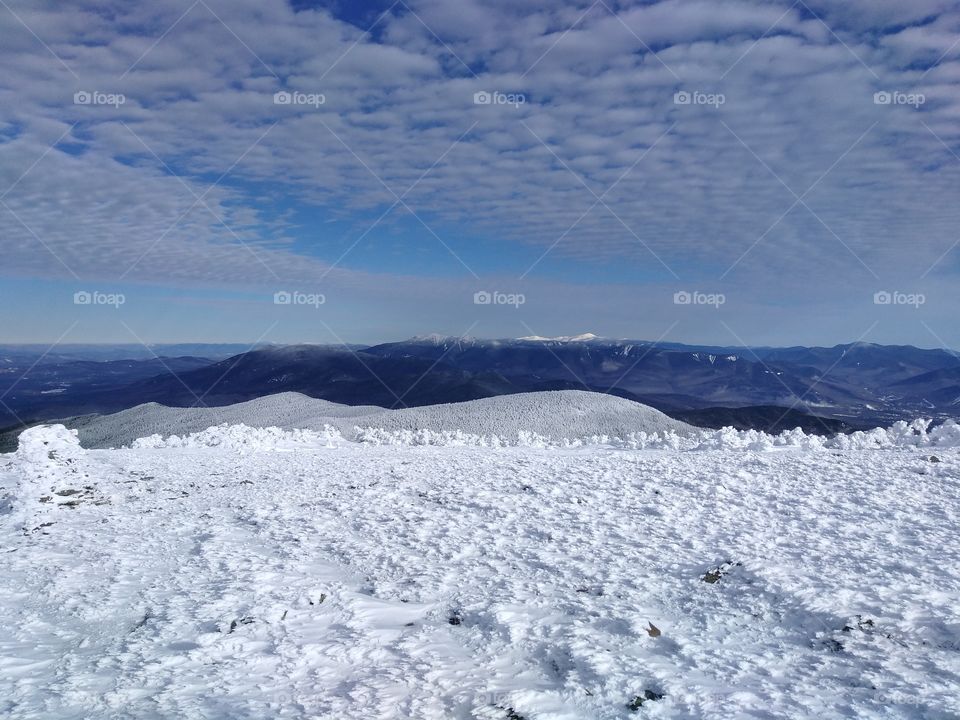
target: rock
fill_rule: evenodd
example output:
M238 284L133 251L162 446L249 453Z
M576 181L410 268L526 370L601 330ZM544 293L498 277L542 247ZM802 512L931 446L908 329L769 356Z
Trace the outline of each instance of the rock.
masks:
M827 638L823 643L826 648L832 652L840 652L844 650L844 645L840 642L832 638Z
M16 454L19 458L33 464L44 465L53 465L67 463L85 454L79 443L77 430L69 430L61 424L35 426L23 431L18 438L18 447Z
M719 568L714 570L709 571L702 577L702 581L707 582L705 583L713 584L717 582L722 578L722 574Z
M701 580L709 584L714 584L718 582L735 567L741 567L743 563L739 562L734 563L734 562L728 560L711 570L710 570L701 577Z
M230 627L228 633L232 633L239 625L245 625L250 624L254 622L254 618L248 616L244 616L238 620L231 621Z
M856 615L856 629L865 632L871 632L873 629L875 624L873 620L869 618L864 619L862 615ZM850 625L846 625L842 628L842 632L847 633L852 632L855 628Z
M500 708L506 713L506 720L527 720L526 718L518 713L511 707L504 708Z
M645 702L654 701L658 701L664 698L664 694L647 689L642 694L635 696L631 702L627 704L627 708L632 711L636 711L640 709Z

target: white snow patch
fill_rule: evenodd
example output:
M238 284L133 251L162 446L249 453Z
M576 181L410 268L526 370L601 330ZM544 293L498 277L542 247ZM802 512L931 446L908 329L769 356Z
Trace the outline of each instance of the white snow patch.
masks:
M20 470L15 480L0 488L0 516L12 513L18 522L35 517L49 507L72 506L78 496L93 497L93 486L85 483L87 478L80 469L85 452L80 445L77 431L67 429L63 424L34 426L21 433L17 451L12 454Z
M833 448L797 433L778 436L720 431L692 439L671 433L647 444L667 449L612 449L610 443L542 449L532 433L521 447L476 446L454 433L443 447L376 446L339 440L334 432L220 427L176 440L177 447L82 451L63 427L34 428L16 453L0 456L0 496L37 480L79 490L69 506L49 503L0 515L0 716L14 720L57 718L308 718L606 720L641 718L946 718L960 715L960 550L955 537L960 508L960 434L956 425L916 423L858 435Z
M283 393L225 407L203 408L171 408L153 404L143 405L111 415L82 417L65 422L78 429L83 447L98 448L126 446L138 439L156 434L185 436L214 426L243 424L252 427L310 430L325 432L327 428L335 428L347 439L355 439L358 428L378 428L387 431L429 431L440 434L461 432L470 435L516 439L519 433L528 432L557 440L564 438L572 440L600 435L623 437L632 432L660 432L693 433L695 429L650 407L614 396L580 391L528 393L495 397L465 402L390 410L371 406L347 406L312 398L296 393Z
M68 429L61 424L35 426L24 431L18 436L18 444L17 457L30 464L51 465L57 465L69 459L75 459L84 453L80 445L77 430Z
M573 336L545 337L536 335L517 338L521 341L536 342L588 342L601 339L599 335L588 332Z
M805 432L798 428L774 435L754 430L743 431L728 427L720 430L700 430L695 433L680 433L672 431L628 433L622 437L600 434L578 438L554 437L522 429L512 436L492 434L487 435L456 431L436 431L426 428L414 430L355 426L351 434L353 442L376 446L426 446L496 448L512 447L550 449L602 447L627 450L670 450L690 452L727 451L748 451L757 452L790 449L809 451L828 450L859 450L908 448L960 448L960 425L951 420L932 428L929 419L910 422L899 422L886 429L881 428L826 438ZM224 424L184 436L172 435L167 437L157 434L135 440L131 446L136 448L222 447L242 451L273 450L301 447L337 447L347 442L336 428L327 425L322 431L281 429L276 427L262 428Z
M183 448L216 447L243 452L292 449L299 446L322 447L335 447L343 442L342 434L334 428L326 426L321 432L301 429L285 430L275 427L260 428L250 427L242 424L232 425L223 424L195 433L191 433L182 437L177 435L166 437L156 434L135 440L131 447L138 448Z

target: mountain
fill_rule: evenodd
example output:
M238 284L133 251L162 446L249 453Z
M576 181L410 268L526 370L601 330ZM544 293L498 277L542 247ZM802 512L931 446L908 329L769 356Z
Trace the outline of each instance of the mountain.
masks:
M459 431L485 437L495 436L516 441L519 432L530 432L558 440L600 436L627 437L631 432L662 433L666 431L689 434L694 428L643 405L612 396L576 391L526 393L461 402L400 409L388 409L370 406L349 406L309 397L298 393L286 392L228 406L176 408L150 403L109 415L86 416L65 420L66 427L78 430L81 443L86 448L118 447L154 434L182 436L222 424L244 424L250 427L319 430L330 425L348 439L356 439L356 427L390 431Z
M0 428L26 420L48 419L76 413L108 411L131 406L123 388L134 382L163 374L184 373L251 350L250 344L184 344L61 344L51 347L47 345L0 345Z
M573 338L523 338L515 340L481 340L432 336L370 347L364 352L392 358L419 358L470 371L493 367L516 386L525 382L552 383L625 395L667 411L701 409L711 407L780 406L843 419L888 420L939 410L949 416L955 409L930 401L943 386L954 387L950 372L960 372L960 358L948 351L855 343L826 348L728 348L603 339L587 335ZM931 372L928 385L899 384Z
M78 414L112 412L151 402L177 407L226 405L282 392L295 392L341 404L400 408L449 403L524 392L583 390L604 393L649 405L678 418L713 428L719 423L768 430L792 425L825 432L878 425L921 416L943 419L960 415L960 360L954 352L858 343L828 347L738 348L608 339L586 334L553 338L534 336L517 339L487 340L434 335L365 347L337 347L317 345L263 346L226 358L188 357L95 361L36 356L36 350L8 348L0 360L0 426Z
M37 344L24 344L20 345L0 344L0 367L10 361L45 362L64 362L84 360L100 361L121 360L151 360L157 357L165 358L191 356L218 359L233 356L254 349L248 344L237 343L227 344L196 343L156 344L143 345L138 343L116 344L84 344L64 343L53 346Z
M0 427L13 424L20 418L26 420L39 420L86 412L94 412L129 407L129 401L123 389L132 383L156 376L185 373L210 365L213 361L209 358L191 357L177 357L97 361L88 359L74 360L58 356L35 357L31 354L7 354L0 359Z
M906 396L920 398L932 407L938 407L957 408L960 404L960 368L954 367L948 367L917 375L897 382L891 385L891 390Z
M488 368L470 371L432 362L428 359L409 357L385 357L338 347L310 345L295 345L258 349L184 373L164 374L131 384L123 389L126 396L141 402L159 402L171 406L225 405L283 391L296 392L338 403L398 407L462 401L515 392L515 388L498 373Z
M678 410L671 413L673 417L698 427L718 429L732 427L738 430L760 429L768 433L777 434L787 430L799 428L808 434L819 435L830 435L868 429L874 426L869 422L846 421L816 416L795 409L776 406L749 406L737 408L712 407L693 410Z

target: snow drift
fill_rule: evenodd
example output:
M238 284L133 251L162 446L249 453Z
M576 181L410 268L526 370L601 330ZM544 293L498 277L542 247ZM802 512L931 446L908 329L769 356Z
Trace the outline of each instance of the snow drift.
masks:
M445 431L376 430L345 441L336 428L287 430L228 425L158 441L162 449L82 450L74 433L59 425L25 431L18 451L0 457L0 716L13 720L155 718L380 718L384 720L554 720L880 718L919 720L960 717L960 546L955 542L960 493L960 428L919 422L833 440L724 431L687 436L669 430L592 444L514 437L527 447L465 446L485 436ZM393 440L448 447L392 447Z
M741 431L730 428L679 433L674 431L629 433L624 437L597 435L575 439L565 438L556 439L528 431L520 431L513 437L471 434L462 431L404 430L388 430L381 428L354 428L353 442L377 446L421 446L490 448L513 447L552 449L599 446L627 450L666 450L694 452L743 450L761 452L781 449L818 450L864 450L906 448L960 448L960 425L951 420L932 429L930 420L918 420L911 423L899 422L890 427L826 438L818 435L809 435L798 429L773 435L757 431ZM157 434L134 440L131 446L135 448L182 448L215 447L244 451L293 449L297 447L339 447L346 441L340 431L328 425L319 431L298 429L290 430L223 424L181 436Z
M632 433L692 433L694 428L645 405L613 396L581 391L556 391L502 396L466 402L391 410L377 407L341 405L295 393L282 393L224 407L206 408L172 408L154 404L147 404L106 416L87 416L63 421L66 426L78 429L81 444L89 449L125 446L140 438L157 434L184 436L215 426L244 424L250 427L326 431L326 427L337 430L348 440L358 439L359 428L373 428L387 432L464 433L471 436L508 438L512 443L523 432L555 440L587 438L598 436L625 437Z

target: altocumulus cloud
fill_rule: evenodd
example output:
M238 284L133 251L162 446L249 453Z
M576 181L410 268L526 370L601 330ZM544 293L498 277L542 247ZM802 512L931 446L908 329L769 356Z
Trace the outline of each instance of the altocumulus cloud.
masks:
M471 235L517 246L524 261L495 270L562 302L577 263L616 264L643 279L634 296L709 283L735 285L742 301L751 305L879 287L927 283L933 295L956 278L960 166L960 14L954 2L682 0L540 4L462 0L408 0L350 23L321 7L297 10L280 1L34 2L9 1L0 11L0 60L6 69L0 88L0 249L8 272L163 283L243 285L317 280L360 293L463 297L463 287L477 285L471 258L444 246L451 239L435 228L469 228ZM443 259L443 273L386 277L344 248L396 223L410 223L424 249ZM348 225L345 243L334 247L318 232L305 233L280 207L313 208ZM520 104L476 104L477 91L523 95ZM275 102L277 92L323 95L323 102ZM77 92L120 95L124 102L76 102ZM620 309L630 281L611 295Z

